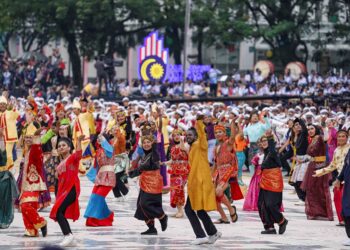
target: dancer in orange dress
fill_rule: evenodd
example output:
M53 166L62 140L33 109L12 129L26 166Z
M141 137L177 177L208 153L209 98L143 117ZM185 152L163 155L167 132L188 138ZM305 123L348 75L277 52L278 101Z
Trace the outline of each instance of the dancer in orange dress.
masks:
M227 218L225 213L222 208L221 203L223 203L228 209L230 213L231 221L236 222L238 218L235 206L231 206L231 205L227 197L225 196L224 192L228 187L230 178L237 178L238 171L237 158L235 152L234 146L235 142L235 137L238 131L235 121L234 119L231 124L231 135L228 139L226 135L226 130L225 126L219 124L214 127L215 135L218 144L215 148L214 155L214 166L213 173L216 190L217 211L219 212L221 217L216 223L220 224L222 223L226 224L230 223ZM234 199L242 199L243 197L240 191L237 180L234 183L238 185L231 187L232 197ZM239 193L237 196L237 192Z

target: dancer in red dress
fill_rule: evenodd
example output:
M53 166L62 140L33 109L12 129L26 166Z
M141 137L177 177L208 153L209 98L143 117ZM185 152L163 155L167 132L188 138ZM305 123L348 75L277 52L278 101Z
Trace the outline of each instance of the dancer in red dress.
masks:
M173 143L169 148L168 157L171 160L166 163L170 166L169 172L170 174L170 203L171 207L175 208L175 206L178 210L174 217L178 218L182 218L184 215L183 207L185 203L185 190L184 190L187 180L189 172L188 154L189 148L185 146L184 141L183 135L183 131L179 129L175 129L172 133L172 137Z
M56 201L50 213L50 218L58 222L64 236L64 240L59 245L64 247L73 245L74 238L67 219L71 219L74 221L78 220L80 215L79 203L78 199L80 194L80 181L78 176L79 170L79 165L82 155L81 142L84 138L84 134L78 137L76 150L73 154L73 144L70 139L63 137L58 140L58 152L62 159L62 161L57 168L58 178L58 192L56 197Z

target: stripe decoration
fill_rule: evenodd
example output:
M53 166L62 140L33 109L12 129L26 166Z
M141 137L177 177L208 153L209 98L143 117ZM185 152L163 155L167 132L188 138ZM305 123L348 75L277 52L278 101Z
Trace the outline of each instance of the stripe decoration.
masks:
M154 81L158 81L162 82L165 79L167 71L169 51L168 49L163 47L164 39L158 37L158 32L156 31L149 34L144 40L144 45L138 48L138 68L139 78L145 82Z

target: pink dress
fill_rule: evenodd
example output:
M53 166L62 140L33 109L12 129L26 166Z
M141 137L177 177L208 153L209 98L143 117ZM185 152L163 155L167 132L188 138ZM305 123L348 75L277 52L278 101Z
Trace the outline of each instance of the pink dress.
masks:
M327 141L328 147L328 154L329 158L328 161L331 162L333 158L334 152L337 146L337 131L333 126L331 129L330 127L328 134L329 132L329 137Z
M261 177L261 164L263 161L264 154L259 152L253 157L252 162L252 163L255 167L255 171L251 179L248 190L247 195L246 195L243 207L243 211L258 211L258 200L260 188L259 189L259 184Z

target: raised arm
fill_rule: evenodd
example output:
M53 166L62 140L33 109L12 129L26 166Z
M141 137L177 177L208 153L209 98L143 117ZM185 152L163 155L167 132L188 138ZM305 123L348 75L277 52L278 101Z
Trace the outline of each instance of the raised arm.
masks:
M231 126L231 133L228 143L231 145L235 145L235 139L237 135L238 135L240 131L239 126L235 123L236 119L234 119L233 121L232 119Z
M277 156L277 152L276 150L274 138L271 130L270 129L265 132L267 133L265 133L268 140L268 145L269 153L274 156Z
M198 141L200 145L200 147L204 150L208 150L208 144L206 135L205 130L205 126L202 119L198 119L196 123L196 129L198 136Z

